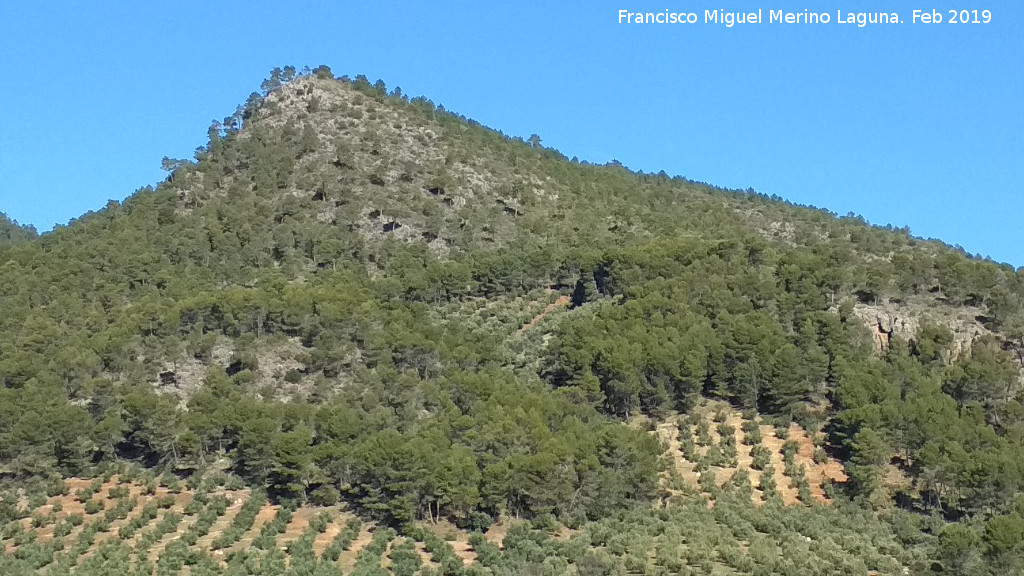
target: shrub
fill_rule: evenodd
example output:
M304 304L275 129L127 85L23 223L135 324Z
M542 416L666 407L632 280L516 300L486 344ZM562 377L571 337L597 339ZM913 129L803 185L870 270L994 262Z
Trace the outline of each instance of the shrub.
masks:
M160 478L160 485L168 489L169 492L174 493L180 493L181 487L180 479L176 476L169 473L165 473Z
M814 502L807 479L804 477L797 483L796 487L798 491L798 499L805 504L811 504Z
M217 471L206 475L202 478L201 485L201 490L206 492L214 490L219 486L225 486L231 476L222 472Z
M71 533L74 527L71 523L66 520L59 521L54 526L53 534L55 538L62 538L67 535Z
M679 416L676 420L676 426L680 437L686 434L692 434L688 418L683 416Z
M697 460L697 455L693 437L687 428L687 434L680 434L680 452L685 459L692 462Z
M714 445L708 448L701 462L707 467L715 466L720 467L726 466L728 462L726 458L722 452L720 446Z
M37 492L33 491L28 496L28 504L29 508L34 509L38 508L46 504L48 497L45 493L41 492Z
M732 439L734 442L735 434L735 428L731 425L721 422L716 426L716 430L721 438L721 442L725 443L727 439Z
M325 532L332 520L332 513L324 511L317 515L317 517L310 521L309 528L313 533L319 534Z
M277 535L284 532L292 516L292 509L286 506L282 506L277 512L273 520L263 526L258 536L253 543L254 547L264 550L268 550L273 547Z
M789 464L794 461L795 457L799 450L799 444L792 440L788 440L782 445L781 452L785 463Z
M760 479L758 488L760 489L766 498L777 494L777 487L774 476L774 467L769 463L763 470Z
M334 486L328 485L321 485L310 493L310 502L315 505L322 506L332 506L337 504L340 498L340 492Z
M822 426L822 417L818 414L811 412L806 406L800 405L796 405L793 410L792 419L813 437L815 433Z
M738 457L737 449L734 443L723 446L721 450L722 456L728 467L733 467L737 466L737 455Z
M349 549L352 543L358 535L361 528L361 521L357 518L351 518L346 523L345 527L335 538L324 552L321 557L335 563L339 557L341 552ZM437 538L431 534L427 533L424 537L428 552L435 554L434 549L431 548L431 542L436 550L443 546L448 548L454 557L454 551L442 541L430 540L429 537ZM434 560L439 561L438 556L434 555Z
M108 497L114 499L125 498L129 496L129 490L127 486L115 486L108 489Z
M49 497L61 496L69 494L69 488L66 482L61 478L56 478L49 481L46 486L46 492Z
M123 485L129 485L135 483L138 479L140 475L140 471L138 467L134 465L129 465L124 467L124 468L118 476L119 483Z
M135 551L137 555L141 555L155 542L159 540L165 535L175 531L182 518L182 515L172 512L167 512L161 519L153 529L143 534L136 546Z
M756 425L748 429L745 425L744 430L743 444L750 446L756 446L761 444L762 438L760 427Z
M824 494L827 499L833 500L836 498L838 493L834 483L830 479L826 479L822 481L821 486Z
M717 492L718 488L714 472L710 470L706 470L699 475L698 484L702 491L706 492L713 495Z
M200 496L196 494L192 499L185 507L182 514L189 516L194 515L200 512L203 508L205 504L204 500L198 497Z
M212 526L219 517L223 515L229 504L227 498L221 495L210 497L204 509L197 514L196 521L188 531L182 536L182 540L189 546L194 545L198 538L207 534Z
M125 540L129 539L140 529L157 516L158 512L158 508L156 504L151 502L145 505L139 514L131 519L130 521L119 529L118 535L121 540Z
M736 428L726 423L722 423L715 427L718 429L719 444L723 446L736 446Z
M55 517L54 513L46 514L41 514L37 512L31 515L31 523L32 527L37 528L41 528L49 524L54 521Z
M402 539L399 543L393 544L389 553L389 558L391 559L392 569L395 576L412 576L420 569L421 561L414 544L410 539Z
M786 476L790 477L792 479L791 486L798 487L799 482L806 482L806 467L802 464L797 465L795 464L787 464L784 472Z
M696 430L696 441L698 446L709 446L714 442L710 434L710 426L707 420L702 419L698 422Z
M730 484L736 488L739 493L744 495L749 498L752 492L752 487L747 469L743 468L739 468L734 472L730 478Z
M699 411L694 411L690 412L687 416L690 426L699 426L700 422L704 420L703 414Z
M0 532L0 540L11 540L24 532L24 527L19 521L11 521L6 524Z
M242 506L238 513L233 519L231 524L216 538L212 544L212 549L221 549L229 547L240 539L243 534L252 526L259 511L266 502L266 496L260 493L256 493L251 496Z
M713 420L717 423L724 423L728 416L728 409L721 405L719 405L714 409Z
M84 509L86 514L92 515L104 510L104 505L103 501L99 500L88 500L85 504Z
M755 470L763 470L770 465L770 451L762 445L755 445L750 452L752 459L751 467Z

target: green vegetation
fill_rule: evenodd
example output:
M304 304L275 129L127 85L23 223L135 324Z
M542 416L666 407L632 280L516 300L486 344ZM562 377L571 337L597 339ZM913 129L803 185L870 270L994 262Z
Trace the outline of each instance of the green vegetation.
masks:
M37 232L32 226L23 226L8 218L4 213L0 212L0 250L8 246L33 240L37 237Z
M484 530L498 517L561 524L580 531L566 543L525 528L510 531L502 549L475 538L479 564L465 572L511 573L529 565L546 574L693 573L813 573L825 564L844 572L1006 574L1019 569L1024 411L1019 372L1024 362L1024 273L941 244L754 193L722 190L676 177L584 163L543 147L539 136L525 143L361 77L336 80L325 66L305 74L289 67L275 72L234 114L215 124L193 160L165 160L167 180L41 236L0 216L0 472L4 487L57 495L70 475L98 479L76 493L88 516L101 513L103 475L128 464L143 469L147 494L203 485L225 461L230 473L217 481L284 505L253 546L227 563L191 547L227 509L227 500L213 495L186 511L196 519L145 574L285 573L285 555L273 545L296 505L342 503L375 525L374 543L360 551L354 574L379 574L386 558L394 573L433 572L409 553L414 526L446 520L466 530ZM743 427L767 505L752 506L744 473L717 487L710 466L735 465L738 448L724 408L693 418L704 395L773 421L785 442L791 420L827 434L822 450L841 458L850 481L835 488L836 505L781 509L759 428ZM60 516L32 516L10 492L1 496L0 523L16 552L0 555L0 574L24 574L49 565L53 574L133 573L131 550L116 537L90 548L126 512L118 504L73 532ZM685 502L654 512L664 447L636 421L685 414L679 425L681 449L717 502L713 510ZM137 521L157 517L150 505L117 530L143 549L179 523L169 513L150 531ZM213 547L231 547L252 524L257 507L247 505ZM804 502L811 502L809 481L785 443L786 471ZM445 575L461 573L445 543L422 539ZM294 547L304 573L326 573L305 535ZM68 539L64 551L36 542L35 529L52 526ZM879 317L895 309L916 328L889 332ZM323 555L337 557L354 536L349 526ZM893 471L907 480L901 488L886 483Z
M348 550L358 535L362 525L361 521L358 518L348 519L344 527L332 541L322 554L322 558L331 562L336 562L342 551Z
M239 540L244 533L251 528L259 511L266 502L264 494L254 494L244 503L239 511L232 520L231 525L214 540L212 544L212 549L217 550L229 547Z

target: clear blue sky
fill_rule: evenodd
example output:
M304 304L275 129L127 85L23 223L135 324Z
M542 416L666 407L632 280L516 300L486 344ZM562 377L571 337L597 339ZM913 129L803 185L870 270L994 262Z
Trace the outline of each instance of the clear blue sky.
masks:
M209 121L229 115L275 66L328 64L336 74L365 74L514 135L541 134L544 144L595 163L616 159L634 169L668 172L726 187L748 188L844 213L857 212L876 224L908 225L915 235L939 238L1001 261L1024 266L1024 111L1024 6L1017 2L933 3L933 8L988 8L994 15L989 25L810 26L618 25L617 10L644 11L726 9L814 9L835 15L837 8L895 11L909 21L912 8L929 8L928 3L878 0L845 3L781 0L722 2L693 0L547 3L469 1L456 3L328 1L57 2L5 2L0 8L0 110L0 210L43 231L161 179L161 157L188 157L204 140Z

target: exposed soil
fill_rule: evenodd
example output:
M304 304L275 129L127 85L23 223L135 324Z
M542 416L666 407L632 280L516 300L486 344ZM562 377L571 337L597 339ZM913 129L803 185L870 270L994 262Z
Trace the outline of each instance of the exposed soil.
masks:
M198 515L190 515L183 517L176 531L166 534L159 540L155 542L150 548L146 556L149 561L155 564L160 555L163 551L171 542L179 537L190 529L192 525L196 522Z
M313 546L313 550L316 557L321 557L324 552L338 535L342 532L349 517L342 514L335 514L333 519L328 525L325 531L321 533L314 539Z
M698 475L695 470L695 465L682 457L681 448L678 429L675 422L675 418L671 417L668 421L658 424L656 431L668 447L668 451L667 455L674 464L677 472L687 484L697 486L698 480ZM668 491L674 495L679 495L678 491L673 490L669 488ZM667 479L667 475L662 477Z
M267 504L260 509L255 518L252 527L244 533L236 543L224 552L223 558L229 557L232 553L249 548L259 535L264 525L271 521L276 516L279 506Z
M788 506L799 503L797 488L791 487L789 478L785 476L785 466L781 450L785 441L776 436L774 428L768 425L761 425L762 445L771 452L771 463L775 473L775 480L777 491L784 505ZM800 429L795 424L791 424L788 438L796 440L797 435L793 428ZM808 467L808 478L812 477L811 471Z
M315 518L322 510L321 508L303 507L294 512L291 519L284 532L278 535L275 544L276 547L283 550L288 543L300 537L309 526L311 520Z
M453 549L456 556L460 558L463 561L464 565L468 565L472 564L476 561L477 555L468 541L468 536L460 532L459 536L456 540L449 542Z
M511 523L515 523L515 521L503 518L496 523L489 527L487 531L484 533L485 539L503 549L503 542L509 530Z
M813 462L814 444L810 436L799 425L792 423L789 429L789 438L797 442L799 449L795 457L797 464L803 464L806 468L812 496L820 503L829 503L821 484L827 480L843 483L846 479L841 463L831 458L820 465ZM744 445L742 428L744 421L740 414L729 407L725 423L733 427L737 452L737 467L712 467L717 485L721 486L728 482L737 470L746 469L753 489L752 501L757 504L763 503L763 495L757 487L762 473L752 469L751 446ZM668 448L667 456L674 465L676 474L687 484L699 489L698 476L695 463L683 459L676 420L679 415L673 414L656 425L656 432ZM794 505L799 503L797 488L791 486L791 479L785 475L785 467L781 452L784 441L778 438L772 426L760 424L763 446L771 452L771 461L774 468L777 490L784 505ZM711 402L698 409L709 422L712 441L716 445L721 442L716 423L711 419L715 407L727 405L717 402ZM665 486L662 491L670 496L681 496L680 492ZM694 451L702 458L710 447L696 446ZM696 428L691 425L690 432L696 436ZM668 477L666 473L663 478L667 483Z
M360 551L372 542L373 538L372 526L364 522L359 533L348 550L342 552L337 563L344 573L350 572L355 565L356 559Z
M226 510L224 514L217 519L212 526L208 534L199 538L193 548L197 550L206 551L210 551L213 542L224 530L230 526L234 518L238 513L248 497L235 496L235 498Z
M539 323L548 315L557 309L566 306L570 301L570 296L563 295L558 297L555 301L545 307L543 311L536 316L521 328L518 332L523 333L533 328Z
M759 505L763 503L763 495L757 487L759 484L761 476L761 472L752 468L753 460L751 456L752 446L744 445L742 441L744 436L742 429L743 420L737 412L731 412L727 417L725 422L734 428L735 442L737 449L737 461L738 465L737 469L746 469L751 485L753 488L751 498L754 503ZM733 471L730 471L729 476L723 480L728 481ZM716 477L716 480L722 480Z
M434 562L431 558L431 554L426 551L424 543L417 541L415 544L416 551L424 567L428 567L432 569L439 569L440 565Z

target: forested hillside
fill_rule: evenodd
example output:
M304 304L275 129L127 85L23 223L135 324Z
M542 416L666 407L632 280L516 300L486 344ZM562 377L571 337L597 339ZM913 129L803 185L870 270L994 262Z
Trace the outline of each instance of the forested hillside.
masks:
M4 213L0 212L0 249L9 245L33 239L37 236L35 229L29 226L21 226L15 221L10 220Z
M0 523L12 526L32 512L26 500L65 478L98 476L128 467L193 482L224 472L279 505L344 507L389 535L371 563L349 568L362 573L677 574L1010 574L1024 569L1024 445L1024 273L934 241L748 191L728 191L669 175L635 173L616 163L594 166L544 147L540 137L512 138L383 84L288 67L278 70L230 116L214 123L194 159L164 159L167 180L40 236L0 217L0 473L4 487ZM809 498L791 509L769 494L761 504L730 494L744 483L700 487L719 496L709 511L701 492L665 485L674 458L655 430L692 414L710 399L783 431L794 421L816 441L815 458L841 461L846 482L827 483L828 506ZM501 548L478 541L478 562L404 567L379 560L395 534L429 544L423 528L445 524L482 532L497 521L521 527ZM176 575L182 564L84 563L52 551L46 562L25 551L0 557L5 573L95 574L121 570ZM195 573L284 573L273 554L207 562L209 549L190 552ZM306 574L337 574L338 565L313 563ZM563 528L579 537L556 539Z

